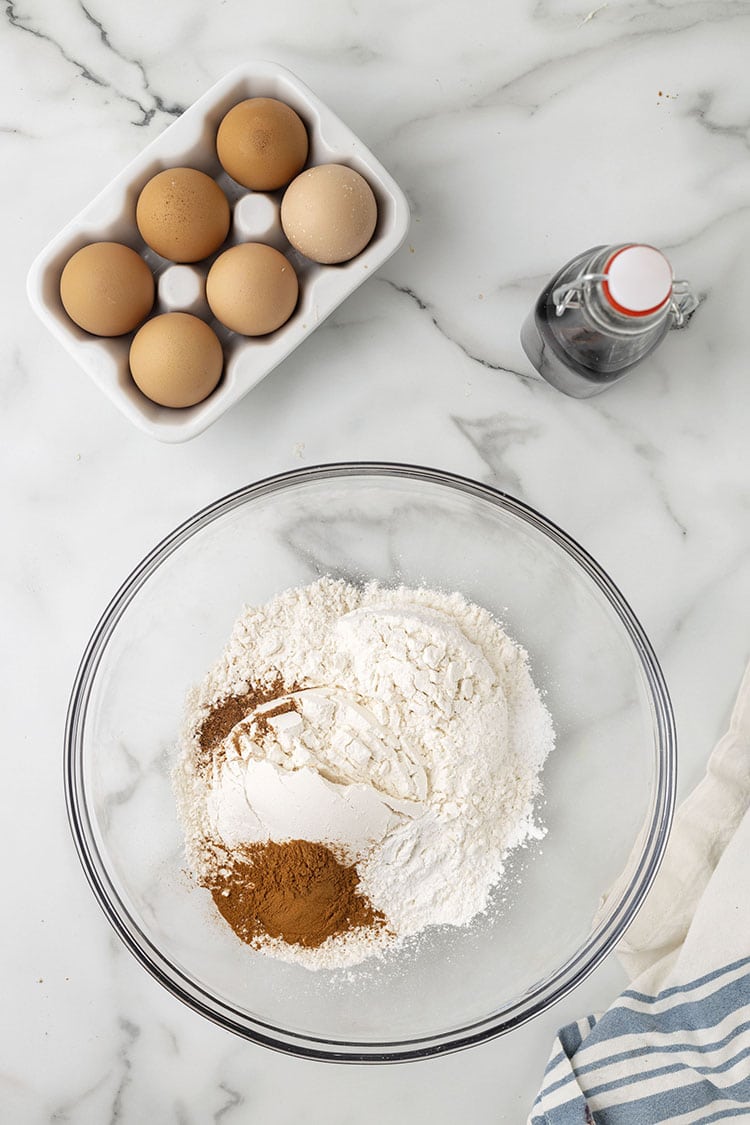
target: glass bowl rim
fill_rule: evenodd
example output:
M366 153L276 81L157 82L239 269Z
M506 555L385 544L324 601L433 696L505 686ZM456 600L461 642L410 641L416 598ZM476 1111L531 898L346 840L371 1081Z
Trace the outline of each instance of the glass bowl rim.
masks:
M82 657L71 692L64 734L64 783L67 814L76 849L86 877L99 904L117 935L138 961L171 994L204 1017L247 1040L292 1055L329 1062L376 1063L411 1061L468 1048L513 1030L552 1006L579 985L606 957L635 917L659 869L669 835L675 805L677 741L673 711L663 672L645 632L622 594L600 565L571 536L527 504L494 487L444 470L396 462L333 462L282 472L236 489L199 510L172 530L143 558L117 590L95 626ZM651 817L637 867L615 910L570 958L511 1005L466 1026L428 1036L385 1042L350 1042L294 1032L242 1015L193 982L160 952L120 901L97 846L87 805L83 771L84 749L83 736L88 699L107 643L131 601L160 565L199 531L231 511L251 501L300 484L348 477L393 477L445 487L486 502L522 520L557 546L592 580L614 612L635 650L648 686L657 745L656 784Z

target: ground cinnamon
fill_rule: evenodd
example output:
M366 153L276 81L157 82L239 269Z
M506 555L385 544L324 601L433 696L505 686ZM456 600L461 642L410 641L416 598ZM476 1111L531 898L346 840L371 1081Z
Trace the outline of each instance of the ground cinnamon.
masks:
M210 889L217 908L238 936L248 944L259 944L264 937L279 938L288 943L316 949L329 938L360 928L381 928L386 920L358 890L359 882L356 868L341 863L330 849L322 844L297 839L280 843L271 841L244 848L241 858L233 858L211 881Z
M211 764L214 752L236 725L248 717L256 708L289 694L298 689L296 685L287 686L279 676L267 682L250 685L247 691L239 695L232 695L214 704L200 726L198 733L199 756L197 762L199 768L207 769ZM297 709L293 700L287 700L265 715L257 717L256 724L259 728L259 733L265 733L267 718L284 711Z

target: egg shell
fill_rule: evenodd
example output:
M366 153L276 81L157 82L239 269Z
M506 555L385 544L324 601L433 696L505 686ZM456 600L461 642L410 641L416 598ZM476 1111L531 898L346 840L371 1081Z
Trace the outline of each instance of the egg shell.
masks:
M66 312L72 321L89 333L104 337L116 337L132 331L145 319L154 304L155 288L153 276L145 261L131 248L120 243L104 241L90 244L81 248L67 261L60 278L60 297Z
M331 163L316 166L303 172L291 183L282 200L281 219L284 232L294 248L313 261L323 264L336 264L350 260L362 251L370 241L375 230L378 214L375 196L367 181L356 170L340 164Z
M230 207L224 192L210 176L198 170L187 167L177 167L164 170L151 178L141 191L136 205L136 220L139 231L145 242L162 257L180 263L200 261L216 251L226 239L230 224Z
M308 152L308 138L306 129L299 115L285 103L273 98L259 97L244 100L232 108L223 118L218 130L216 144L219 161L230 176L245 187L260 191L274 190L284 186L304 167Z
M204 400L216 387L221 377L223 366L223 353L220 341L211 327L199 318L187 313L173 312L156 316L145 323L135 336L131 345L129 359L131 373L136 384L147 397L159 405L176 408L192 406Z
M206 283L206 296L212 312L220 322L233 331L246 336L262 336L274 331L287 321L296 307L299 291L298 280L294 269L286 257L273 247L260 243L244 243L233 247L221 254L211 266Z

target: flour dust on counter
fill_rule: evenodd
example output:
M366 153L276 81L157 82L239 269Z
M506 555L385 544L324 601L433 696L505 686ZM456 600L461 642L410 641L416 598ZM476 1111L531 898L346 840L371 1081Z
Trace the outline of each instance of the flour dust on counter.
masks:
M174 782L185 833L188 868L197 882L210 892L220 914L242 941L264 953L314 969L346 967L393 948L434 925L465 926L486 910L510 850L544 833L533 818L542 766L555 741L551 719L531 676L527 655L490 613L455 593L371 583L363 587L327 578L285 591L263 606L244 608L222 656L189 698Z

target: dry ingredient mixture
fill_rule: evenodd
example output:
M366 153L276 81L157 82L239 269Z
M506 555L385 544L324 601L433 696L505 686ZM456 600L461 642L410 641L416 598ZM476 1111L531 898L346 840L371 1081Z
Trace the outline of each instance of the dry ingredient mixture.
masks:
M419 588L360 587L326 578L309 586L290 589L263 606L246 608L236 623L224 654L189 698L175 782L190 869L236 934L254 948L311 969L350 966L434 925L465 926L486 908L510 850L543 833L534 821L533 804L540 791L539 772L555 741L551 719L530 676L526 653L509 638L495 618L460 595Z

